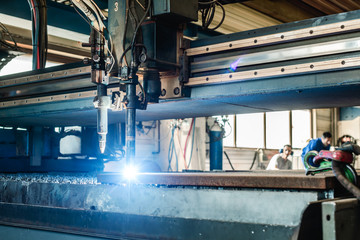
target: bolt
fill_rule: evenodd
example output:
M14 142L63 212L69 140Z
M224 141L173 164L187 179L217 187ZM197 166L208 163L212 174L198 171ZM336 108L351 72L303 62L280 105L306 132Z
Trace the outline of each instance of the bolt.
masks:
M162 89L161 94L161 96L165 96L166 94L166 90L164 89Z
M173 92L174 92L175 95L179 95L180 94L180 90L179 87L176 87Z

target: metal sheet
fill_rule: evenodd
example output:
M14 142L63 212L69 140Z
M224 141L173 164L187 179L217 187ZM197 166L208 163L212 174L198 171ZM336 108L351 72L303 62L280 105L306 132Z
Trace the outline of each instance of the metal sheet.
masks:
M36 229L43 230L34 234L34 230L27 230L27 236L22 236L21 239L42 239L42 236L49 236L53 239L69 239L73 240L96 239L194 239L234 239L239 238L264 239L290 239L294 234L296 227L286 226L260 225L232 222L210 221L191 219L135 215L96 211L95 209L91 211L45 207L0 203L0 224L25 228ZM24 231L16 227L11 234L5 232L9 227L0 226L0 233L3 240L10 240L12 236L19 236ZM44 232L45 231L54 231L58 233ZM35 238L29 238L29 234L34 237ZM52 238L61 236L64 238Z
M37 174L34 178L29 174L19 180L0 181L0 224L21 227L116 239L126 238L134 239L235 239L239 238L250 239L285 239L296 238L302 218L302 214L309 204L320 199L332 198L331 191L324 189L303 189L283 188L286 181L292 182L290 172L270 172L266 174L259 172L243 172L241 173L222 173L204 174L204 180L211 178L208 182L223 185L223 187L202 185L203 181L199 173L185 173L183 178L175 173L172 181L187 182L189 186L162 185L165 181L161 177L153 175L149 182L144 184L141 180L115 185L93 183L81 184L75 181L57 183L56 178L45 179ZM245 177L248 183L253 181L260 188L233 187L234 181ZM256 178L260 178L267 175L267 180L280 187L267 189L265 181L257 182ZM308 177L316 186L318 178L328 179L327 175L317 177ZM255 175L251 179L246 175ZM300 179L305 177L302 172ZM291 182L288 186L293 187Z
M65 240L63 239L70 240L105 240L109 238L98 238L87 236L83 236L70 234L51 231L38 230L38 229L25 228L25 226L21 227L16 227L4 225L0 225L0 232L2 239L3 240L35 240L33 239L40 240Z
M28 175L23 181L0 181L0 189L3 194L0 197L0 218L1 224L8 224L50 230L95 235L122 237L167 238L193 239L198 237L202 239L233 239L239 237L247 238L251 237L273 239L283 235L285 240L296 234L296 229L300 222L302 213L309 203L323 197L319 192L327 192L322 190L264 189L255 189L233 188L156 186L152 185L132 183L118 185L98 184L75 184L69 183L63 184L48 182L31 182L32 177ZM221 238L225 228L227 233Z
M136 176L136 183L143 184L151 184L177 186L194 186L199 187L203 186L212 187L263 188L292 189L318 189L325 190L340 187L332 173L326 173L314 176L306 176L303 171L240 171L238 172L212 172L190 173L141 173ZM98 182L105 183L114 183L119 184L128 182L128 180L118 173L104 173L98 175Z

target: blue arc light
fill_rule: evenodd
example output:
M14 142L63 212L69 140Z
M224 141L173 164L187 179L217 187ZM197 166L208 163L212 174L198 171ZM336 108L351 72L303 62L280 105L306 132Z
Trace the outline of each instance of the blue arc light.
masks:
M238 59L232 63L230 64L230 68L233 72L234 71L236 70L238 65L241 60L241 58Z

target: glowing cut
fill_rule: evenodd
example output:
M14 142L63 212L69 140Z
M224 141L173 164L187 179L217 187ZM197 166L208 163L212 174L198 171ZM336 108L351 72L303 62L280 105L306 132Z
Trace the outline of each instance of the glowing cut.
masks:
M135 180L138 173L138 169L135 166L129 165L125 167L122 173L123 173L124 178L130 181L133 180Z

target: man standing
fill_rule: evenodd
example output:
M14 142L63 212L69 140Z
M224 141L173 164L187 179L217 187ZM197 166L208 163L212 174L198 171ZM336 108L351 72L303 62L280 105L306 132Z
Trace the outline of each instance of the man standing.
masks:
M307 146L303 148L302 154L301 156L303 161L306 154L307 153L310 151L314 150L318 152L319 152L322 150L329 150L330 148L331 141L332 137L332 134L329 132L324 132L321 138L314 139L310 140L310 141ZM311 161L309 161L309 164L312 166L316 167L316 165Z
M279 154L275 154L270 161L268 166L266 170L275 170L286 169L284 170L292 169L292 163L288 158L291 154L292 153L292 149L291 145L284 145L283 149L281 150Z

